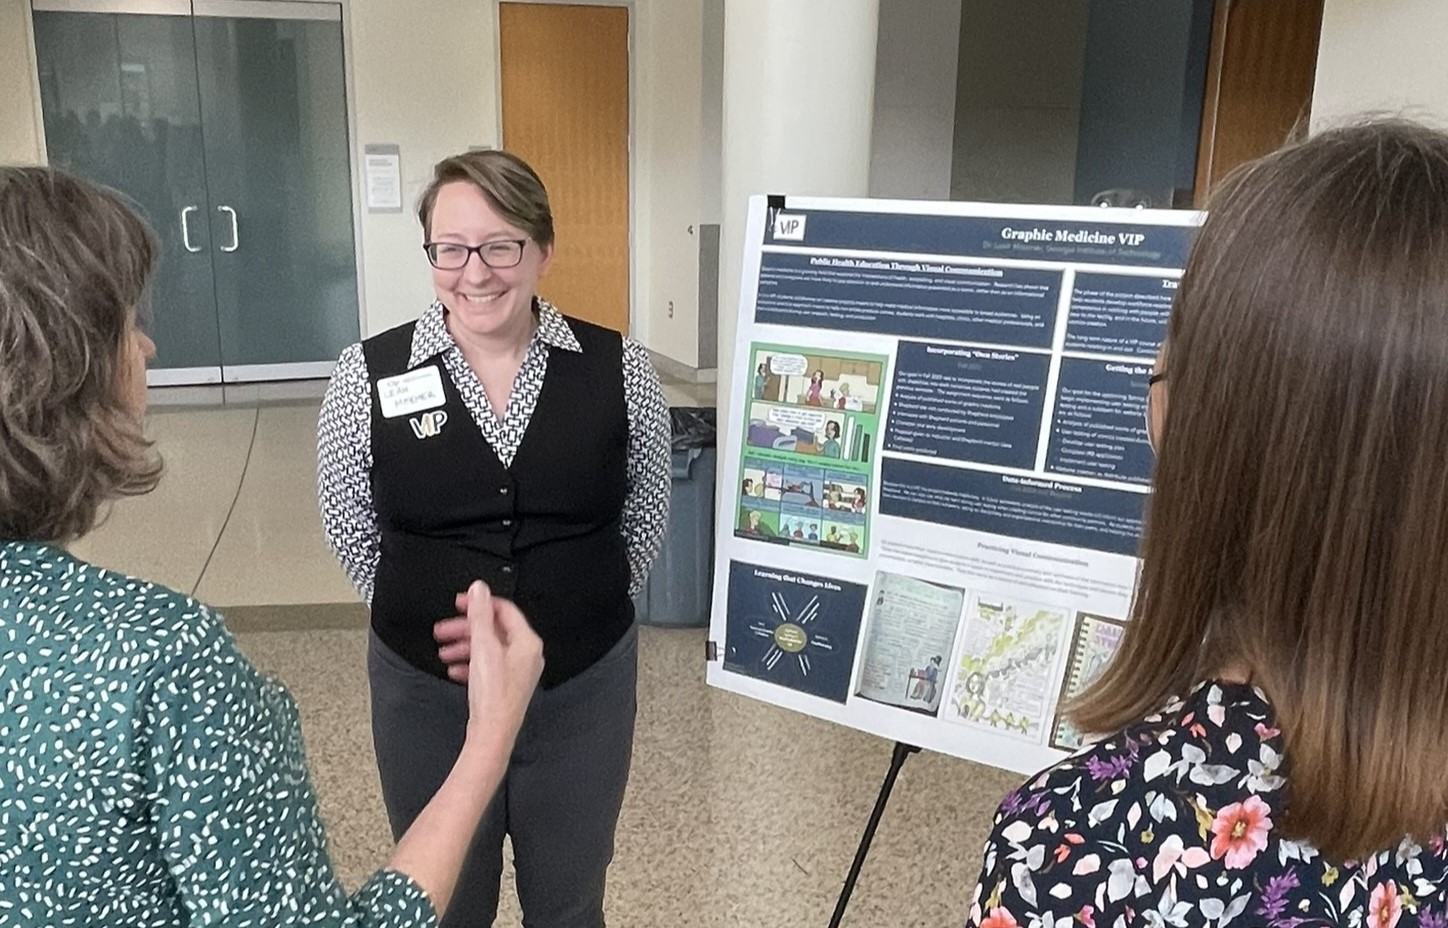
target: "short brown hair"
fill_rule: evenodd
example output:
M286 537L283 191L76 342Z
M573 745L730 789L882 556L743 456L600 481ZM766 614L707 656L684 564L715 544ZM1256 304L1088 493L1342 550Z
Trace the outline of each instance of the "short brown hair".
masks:
M145 437L139 415L127 403L123 352L155 262L156 240L145 224L114 194L57 171L39 167L0 167L0 423L0 538L63 543L90 531L108 500L149 491L159 478L161 466Z
M446 184L459 181L472 183L483 193L495 211L509 223L524 231L540 246L550 246L554 239L553 219L547 192L537 173L522 159L508 152L497 150L477 150L449 157L435 165L433 179L420 197L418 216L426 237L431 235L431 217L439 191Z
M1448 136L1408 122L1384 121L1331 130L1245 166L1216 194L1188 261L1169 323L1168 404L1144 532L1140 581L1121 652L1073 711L1084 731L1111 732L1157 709L1166 698L1233 665L1243 666L1274 703L1290 766L1285 830L1342 860L1394 846L1407 834L1426 839L1448 823L1448 404Z

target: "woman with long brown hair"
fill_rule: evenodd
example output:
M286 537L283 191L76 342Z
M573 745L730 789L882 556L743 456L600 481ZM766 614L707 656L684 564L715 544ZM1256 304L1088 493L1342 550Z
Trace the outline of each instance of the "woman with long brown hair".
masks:
M969 925L1298 925L1443 926L1448 920L1448 684L1448 276L1448 136L1405 122L1382 122L1328 131L1241 168L1214 198L1185 270L1150 391L1149 431L1159 458L1143 536L1141 578L1121 652L1073 709L1081 730L1112 733L1026 784L1003 803L988 845Z

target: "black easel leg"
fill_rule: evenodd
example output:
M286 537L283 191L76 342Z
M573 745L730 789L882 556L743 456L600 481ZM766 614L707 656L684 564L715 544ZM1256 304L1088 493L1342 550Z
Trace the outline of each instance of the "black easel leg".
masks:
M883 782L875 805L862 837L832 917L828 928L839 928L895 782L906 759L911 754L919 752L920 748L896 741L893 752L890 767Z

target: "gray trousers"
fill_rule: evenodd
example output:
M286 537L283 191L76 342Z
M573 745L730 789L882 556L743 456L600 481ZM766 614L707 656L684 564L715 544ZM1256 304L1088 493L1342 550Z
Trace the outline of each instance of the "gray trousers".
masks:
M512 838L518 892L526 928L602 928L606 873L613 855L615 831L629 773L637 703L637 631L635 627L593 668L549 691L539 690L529 707L504 780L475 837L442 928L489 928L495 920L499 899L504 834ZM373 735L385 805L395 839L404 833L443 782L460 752L468 713L465 688L415 669L371 634L368 655Z

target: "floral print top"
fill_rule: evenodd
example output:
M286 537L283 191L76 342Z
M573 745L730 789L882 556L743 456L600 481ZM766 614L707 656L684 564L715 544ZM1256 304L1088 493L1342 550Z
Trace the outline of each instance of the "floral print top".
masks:
M1448 852L1441 836L1425 848L1407 840L1362 862L1330 861L1309 844L1288 840L1273 830L1284 800L1282 741L1270 706L1261 691L1246 685L1207 682L1151 717L1043 772L1003 801L985 850L983 869L967 925L971 928L1123 928L1141 926L1222 926L1397 928L1448 928Z
M418 884L398 871L381 870L349 897L332 868L303 750L296 707L287 692L248 664L215 612L181 594L82 562L53 547L0 541L0 928L91 926L110 928L428 928L437 924L434 908Z

